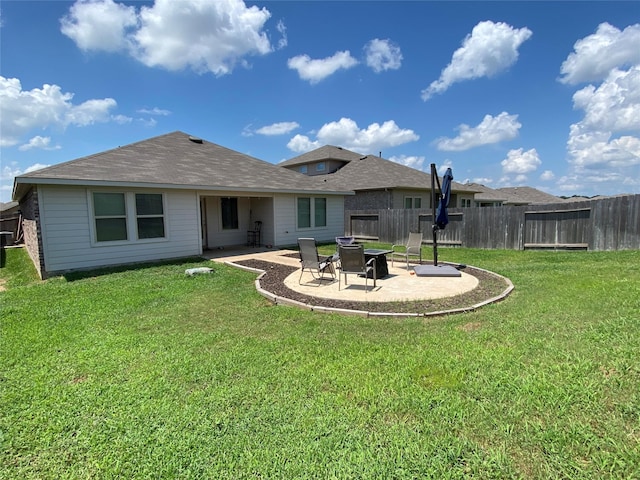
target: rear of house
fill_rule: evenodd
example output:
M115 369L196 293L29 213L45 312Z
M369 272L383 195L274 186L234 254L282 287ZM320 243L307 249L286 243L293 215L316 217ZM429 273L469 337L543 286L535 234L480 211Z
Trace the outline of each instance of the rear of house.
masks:
M13 198L20 202L26 247L42 278L66 271L201 255L206 249L245 244L256 220L262 221L261 243L276 246L294 245L298 237L311 236L326 242L344 233L344 196L354 192L332 190L320 187L308 177L179 132L172 133L16 177Z

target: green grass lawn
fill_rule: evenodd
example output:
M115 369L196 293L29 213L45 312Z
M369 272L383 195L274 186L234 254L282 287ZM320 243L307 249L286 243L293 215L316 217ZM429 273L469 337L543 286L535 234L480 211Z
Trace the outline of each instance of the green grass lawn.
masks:
M186 277L185 268L213 264L201 260L56 278L38 282L23 250L9 250L0 273L8 289L0 294L0 479L178 478L321 478L398 479L409 478L638 479L640 470L640 251L610 252L554 252L440 249L439 260L464 263L491 270L512 279L516 289L506 300L469 313L436 318L373 319L303 311L293 307L273 306L254 290L255 274L216 263L214 274Z

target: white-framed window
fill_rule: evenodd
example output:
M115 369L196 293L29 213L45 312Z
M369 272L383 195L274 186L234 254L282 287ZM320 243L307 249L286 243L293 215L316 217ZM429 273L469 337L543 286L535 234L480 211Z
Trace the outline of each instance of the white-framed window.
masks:
M422 198L420 197L405 197L404 202L404 208L407 209L418 209L422 208Z
M323 162L319 162L321 163L316 164L316 171L321 172L321 171L325 171L325 163Z
M303 165L299 167L299 172L305 174L307 173L308 169L307 165Z
M93 192L93 210L96 242L124 241L128 240L126 195L122 192Z
M163 195L159 193L135 193L136 205L137 234L138 239L161 238L165 238L165 223L164 214Z
M166 224L164 198L164 193L146 193L99 191L91 191L89 195L92 217L91 231L93 244L97 245L166 239Z
M465 198L461 199L461 207L471 207L472 205L472 200L470 199L463 199Z
M327 199L323 197L297 197L297 228L301 229L319 227L325 227L327 224Z
M327 224L327 198L314 198L314 227L325 227Z

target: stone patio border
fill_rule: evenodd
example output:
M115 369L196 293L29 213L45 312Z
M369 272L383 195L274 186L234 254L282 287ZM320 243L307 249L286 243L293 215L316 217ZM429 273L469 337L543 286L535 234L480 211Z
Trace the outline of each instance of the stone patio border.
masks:
M489 273L498 277L505 281L507 287L501 294L470 306L461 308L421 313L410 313L376 312L319 306L297 301L276 295L263 289L260 285L260 280L267 272L263 270L245 266L229 261L225 261L224 264L247 271L253 272L258 274L255 284L256 290L264 297L276 305L283 305L294 306L305 310L323 313L335 313L347 315L354 315L369 318L380 318L387 317L398 318L409 317L413 318L418 317L424 317L424 318L456 314L471 312L476 310L484 306L501 301L507 297L515 288L512 282L508 278L491 271L470 265L472 268Z

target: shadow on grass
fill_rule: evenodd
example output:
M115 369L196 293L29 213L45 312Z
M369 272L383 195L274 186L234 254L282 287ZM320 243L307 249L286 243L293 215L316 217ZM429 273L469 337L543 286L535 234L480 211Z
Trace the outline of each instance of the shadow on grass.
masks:
M136 263L110 267L104 267L95 269L69 272L62 275L67 282L71 282L91 278L118 273L141 270L154 267L165 266L173 266L190 264L210 261L203 257L195 256L197 257L187 257L178 259L162 261Z
M0 268L4 268L6 264L6 255L5 248L3 247L1 248L0 249Z

